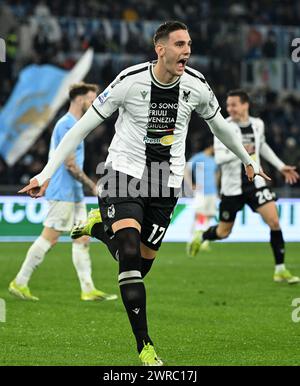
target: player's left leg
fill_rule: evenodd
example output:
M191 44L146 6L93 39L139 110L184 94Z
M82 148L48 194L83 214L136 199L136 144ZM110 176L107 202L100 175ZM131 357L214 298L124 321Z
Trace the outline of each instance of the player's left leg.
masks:
M285 257L285 245L279 221L278 211L276 205L274 201L270 201L259 207L256 210L261 216L265 222L270 228L270 241L275 261L275 266L274 281L279 282L285 281L291 284L300 283L300 278L291 274L286 268L284 263Z

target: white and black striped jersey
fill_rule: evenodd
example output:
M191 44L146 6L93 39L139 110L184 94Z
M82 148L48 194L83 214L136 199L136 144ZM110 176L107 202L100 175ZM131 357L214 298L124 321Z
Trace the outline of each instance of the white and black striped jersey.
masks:
M185 72L173 84L162 84L155 77L153 71L154 62L146 62L128 68L122 71L112 83L95 99L93 106L97 113L104 119L110 116L114 111L119 110L119 114L115 127L115 134L110 146L106 164L111 163L114 170L122 172L137 178L142 178L145 166L149 166L154 162L169 162L170 174L167 186L177 188L181 186L184 172L185 160L185 144L189 121L193 110L206 120L212 119L217 113L220 108L217 99L201 73L186 66Z
M218 138L214 137L214 143L215 159L221 170L221 194L228 196L233 196L242 194L244 190L248 189L253 182L249 182L246 175L244 166L240 159L227 148L225 146ZM249 123L244 125L240 125L233 121L231 117L228 117L227 120L230 124L236 135L240 139L250 155L259 166L260 166L261 147L265 141L265 133L264 122L259 118L249 117ZM255 176L254 183L255 187L258 188L266 186L265 180L259 176Z

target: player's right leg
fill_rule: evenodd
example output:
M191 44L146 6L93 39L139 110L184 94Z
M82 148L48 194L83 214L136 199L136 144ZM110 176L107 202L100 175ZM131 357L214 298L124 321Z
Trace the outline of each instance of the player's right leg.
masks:
M24 300L39 300L37 297L32 295L29 288L28 284L33 272L42 262L46 254L53 245L55 245L61 233L51 228L45 227L44 228L41 234L35 241L31 246L28 251L25 259L22 265L20 270L15 278L9 285L9 292L14 295Z
M124 218L112 224L112 228L119 248L119 274L118 278L121 295L132 329L136 339L138 353L141 355L145 345L153 346L153 342L149 336L148 331L146 312L146 292L141 273L141 262L140 243L141 239L140 234L141 226L134 218Z
M147 317L146 312L146 291L142 275L142 265L141 248L141 230L145 213L145 199L140 196L131 198L129 190L127 197L123 197L118 190L109 189L110 184L108 184L108 189L99 200L99 206L104 227L100 231L104 229L109 236L114 236L112 239L115 244L117 251L114 255L118 259L119 269L118 281L122 300L127 313L136 342L138 353L143 364L148 365L157 365L162 364L156 356L152 341L148 333ZM115 175L111 171L111 181L114 182ZM130 181L134 177L129 177Z
M141 229L141 225L134 219L123 219L114 223L112 226L119 249L119 274L118 278L122 300L127 312L132 329L135 336L140 360L144 366L160 366L164 364L156 354L153 343L148 333L146 309L146 292L141 272L141 237L140 233ZM142 248L146 256L152 261L157 252L150 250L144 243Z

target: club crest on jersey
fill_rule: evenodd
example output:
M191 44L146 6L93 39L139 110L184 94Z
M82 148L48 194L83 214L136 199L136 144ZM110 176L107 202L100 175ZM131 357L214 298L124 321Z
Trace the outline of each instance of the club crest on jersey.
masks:
M105 102L109 94L109 92L110 91L106 90L98 96L98 99L101 105Z
M184 91L183 89L183 100L186 102L188 102L190 95L191 91Z
M113 203L112 205L108 207L108 209L107 214L109 218L114 218L115 216L115 209Z
M142 97L143 97L143 99L144 101L148 93L148 91L142 91L140 92Z

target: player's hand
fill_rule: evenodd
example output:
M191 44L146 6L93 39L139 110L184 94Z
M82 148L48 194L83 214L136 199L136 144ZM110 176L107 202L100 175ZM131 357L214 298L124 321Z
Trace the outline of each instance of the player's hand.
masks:
M292 185L293 184L295 184L300 178L299 174L296 170L296 167L294 166L285 165L281 170L281 172L285 178L285 182Z
M43 196L49 184L50 179L47 179L40 187L36 178L32 178L30 181L30 183L22 189L17 192L20 193L26 193L31 196L31 197L36 198Z
M272 179L267 175L266 175L262 169L263 168L260 168L259 173L255 174L253 166L250 164L245 167L247 178L248 176L248 180L252 182L254 179L255 175L258 175L269 181Z

